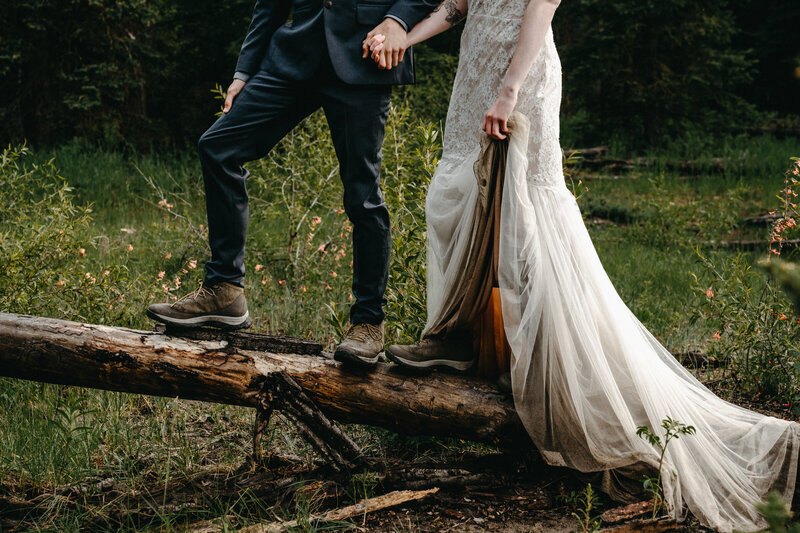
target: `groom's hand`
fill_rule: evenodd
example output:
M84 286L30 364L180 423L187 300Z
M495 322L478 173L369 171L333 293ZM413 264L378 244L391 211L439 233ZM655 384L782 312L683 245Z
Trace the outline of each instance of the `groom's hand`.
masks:
M405 52L407 48L407 33L401 24L392 18L385 18L384 21L368 33L362 45L363 52L362 57L365 58L370 54L370 41L377 35L382 35L386 38L381 44L381 48L377 56L372 56L378 64L379 68L390 70L395 67L403 60Z
M223 113L228 113L232 107L235 99L244 87L246 82L240 79L234 79L227 91L223 109Z

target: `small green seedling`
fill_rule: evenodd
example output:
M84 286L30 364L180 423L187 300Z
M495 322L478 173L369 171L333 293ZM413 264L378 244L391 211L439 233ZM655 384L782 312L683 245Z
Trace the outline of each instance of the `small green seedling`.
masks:
M663 488L661 484L663 462L668 445L671 440L677 439L682 435L692 435L696 433L696 429L693 426L684 424L672 419L670 416L662 420L661 426L665 431L663 440L657 435L647 426L639 426L637 429L638 436L647 440L661 452L658 467L658 473L656 478L645 476L643 484L646 491L652 496L653 502L653 511L652 518L655 519L663 507Z

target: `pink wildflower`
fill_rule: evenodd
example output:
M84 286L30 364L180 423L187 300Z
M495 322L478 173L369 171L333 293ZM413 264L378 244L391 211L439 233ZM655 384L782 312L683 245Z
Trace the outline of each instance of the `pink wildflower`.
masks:
M133 246L130 244L128 244L126 248L128 251L132 251L133 250Z
M714 335L713 333L713 338L714 338L718 340L721 338L720 332L719 331L715 331Z
M161 281L164 277L165 275L165 271L159 271L156 278L157 281Z
M195 269L197 266L197 260L190 260L187 265L189 269Z
M255 271L257 272L262 270L264 265L258 264L256 265L255 266Z
M79 247L78 252L80 256L85 256L85 252L86 253L84 248L80 248Z
M708 288L705 292L705 293L708 298L714 298L715 295L712 288Z
M162 259L169 260L172 256L172 254L168 252L162 256Z

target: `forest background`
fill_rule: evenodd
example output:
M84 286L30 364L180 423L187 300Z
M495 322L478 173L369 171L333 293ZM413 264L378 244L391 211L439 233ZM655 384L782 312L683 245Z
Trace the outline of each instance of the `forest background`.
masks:
M131 146L141 151L190 145L209 124L219 105L208 94L217 83L227 88L252 9L251 0L222 2L178 0L54 1L14 0L0 14L3 29L0 44L0 144L26 139L36 146L51 146L76 136ZM708 136L784 125L787 115L800 115L800 46L796 35L800 26L800 5L790 0L724 0L702 4L681 0L614 1L576 0L563 2L554 21L555 38L562 58L564 77L563 128L565 146L587 146L619 140L635 148L663 144L666 140L691 132ZM457 60L459 30L449 32L417 48L419 86L396 92L398 98L409 98L413 114L436 123L444 117Z

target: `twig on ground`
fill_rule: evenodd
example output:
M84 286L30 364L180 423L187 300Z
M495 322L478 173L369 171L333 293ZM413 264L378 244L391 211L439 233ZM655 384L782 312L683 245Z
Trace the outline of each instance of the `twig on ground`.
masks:
M421 491L396 491L383 495L363 500L353 505L330 511L323 514L310 517L310 522L336 522L406 503L421 500L438 492L438 487ZM298 525L297 520L292 520L278 523L258 524L239 529L239 533L278 533Z

